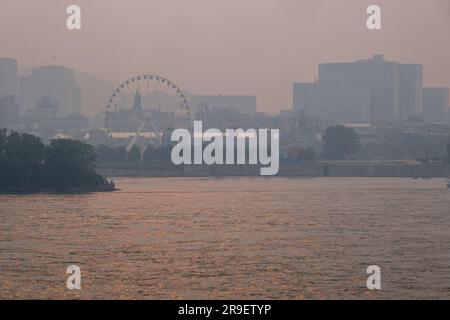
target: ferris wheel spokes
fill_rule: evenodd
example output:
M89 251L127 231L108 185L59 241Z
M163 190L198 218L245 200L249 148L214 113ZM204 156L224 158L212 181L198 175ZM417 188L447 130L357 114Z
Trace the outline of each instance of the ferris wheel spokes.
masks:
M105 126L109 137L113 137L113 132L122 132L131 137L126 145L127 150L131 149L133 145L137 143L139 137L149 138L162 137L163 133L169 128L177 126L183 126L190 127L190 112L188 102L182 90L172 82L160 76L148 74L133 77L120 84L113 93L108 102L105 119ZM117 137L125 135L121 134Z

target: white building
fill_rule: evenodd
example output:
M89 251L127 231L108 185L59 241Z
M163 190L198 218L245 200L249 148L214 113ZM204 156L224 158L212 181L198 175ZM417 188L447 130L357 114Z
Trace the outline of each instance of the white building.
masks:
M58 111L58 116L63 117L72 114L81 114L81 90L75 81L73 69L62 66L44 66L32 70L30 76L24 76L19 78L19 102L21 106L21 113L25 113L29 110L35 109L38 102L45 96L56 102L59 106Z
M423 119L428 122L435 123L442 123L446 122L449 105L449 88L423 88L423 105L424 109L423 114Z
M324 85L317 83L295 83L293 88L294 110L303 112L308 116L324 120L330 124L357 123L370 123L370 118L371 92L367 88L355 86L338 86Z
M7 58L0 58L0 97L11 95L17 97L18 73L17 61L13 59Z

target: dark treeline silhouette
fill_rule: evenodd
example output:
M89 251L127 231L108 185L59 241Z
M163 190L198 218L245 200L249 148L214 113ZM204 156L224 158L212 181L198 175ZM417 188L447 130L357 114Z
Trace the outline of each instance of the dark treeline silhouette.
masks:
M287 162L292 163L308 161L313 161L317 159L318 158L316 152L313 148L304 148L298 147L300 148L294 148L290 149L285 159L281 159L282 162Z
M449 136L447 143L446 149L447 153L447 162L450 163L450 138Z
M353 128L338 125L336 126L328 127L324 136L324 148L322 158L329 160L350 160L354 159L365 160L381 159L398 160L415 160L423 162L450 162L450 137L442 135L427 135L404 133L393 131L386 132L380 140L376 142L372 142L361 145L359 136Z
M450 162L450 137L442 136L411 134L404 134L396 132L387 132L380 141L367 143L363 145L355 129L340 125L327 127L323 139L322 152L317 151L313 148L292 147L284 154L280 154L280 162L291 163L320 160L416 160L424 162ZM173 143L161 146L148 145L144 150L135 144L128 152L124 146L114 147L101 145L97 148L98 160L102 162L140 162L170 164ZM246 160L249 155L249 147L246 143ZM237 163L237 148L235 144L235 163ZM269 145L268 153L272 152ZM192 148L191 153L192 158L194 153ZM223 153L226 154L225 145ZM204 143L205 148L209 143Z
M97 147L98 160L102 162L108 162L112 161L117 162L137 162L141 161L148 162L171 162L171 157L172 145L157 146L149 145L143 152L139 146L135 145L127 152L126 148L122 146L114 147L109 146L102 144Z
M172 149L175 143L158 146L148 145L143 152L139 146L135 145L127 152L126 148L122 146L113 147L102 144L97 147L98 161L105 162L138 162L140 161L152 163L171 163L171 155ZM314 150L308 149L305 154L302 150L301 155L306 155L306 157L315 157ZM234 151L234 158L236 164L237 162L237 147L235 144ZM248 159L250 153L248 144L246 144L246 159ZM194 148L192 144L191 151L191 156L193 160ZM226 155L226 147L224 144L223 149L223 154ZM202 147L204 148L209 144L205 142ZM270 155L271 150L269 145L268 152ZM311 159L305 159L301 158L301 160L313 160Z
M51 141L49 145L42 143L41 139L33 135L23 133L11 132L8 136L7 131L3 129L0 133L0 191L9 192L62 191L106 191L114 189L114 185L95 172L96 151L92 146L78 141L64 139Z
M363 146L359 152L358 156L364 159L409 159L423 162L427 162L431 161L436 162L444 162L448 161L450 156L447 150L448 139L446 136L438 135L403 134L402 133L391 132L393 133L387 133L378 143L369 143Z
M360 141L358 136L354 129L350 128L340 125L329 127L326 130L324 138L324 150L323 154L326 159L331 160L342 160L347 157L354 155L359 151L360 147Z

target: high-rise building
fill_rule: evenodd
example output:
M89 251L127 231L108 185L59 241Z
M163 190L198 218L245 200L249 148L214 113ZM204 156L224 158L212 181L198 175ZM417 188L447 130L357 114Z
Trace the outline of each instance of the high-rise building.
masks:
M0 129L4 128L8 129L17 124L19 119L19 106L15 99L15 97L13 94L0 97Z
M62 117L72 114L81 114L81 90L76 82L73 69L62 66L44 66L32 70L29 76L20 77L19 82L19 101L23 113L36 109L38 103L43 97L47 97L56 102L58 106L57 116Z
M13 59L7 58L0 58L0 97L10 95L17 96L18 72L17 61Z
M406 120L412 117L422 114L423 110L423 66L416 64L399 64L399 120Z
M317 83L295 83L293 88L294 110L300 111L308 116L324 120L330 124L363 123L370 123L370 118L371 92L366 88L358 86L338 86L324 85Z
M376 55L369 59L343 63L325 63L319 65L319 79L317 84L306 86L294 85L294 109L303 109L313 116L317 116L340 122L347 120L367 120L366 110L367 106L367 93L369 97L369 122L375 125L383 125L391 123L397 120L404 120L421 114L423 110L423 66L416 64L404 64L385 60L382 55Z
M424 109L423 114L423 119L428 122L435 123L441 123L446 122L447 114L449 106L449 88L423 88L423 105Z
M360 60L350 63L328 63L319 65L319 83L326 86L361 87L369 89L371 97L371 122L374 124L384 124L392 122L399 117L399 64L396 62L385 61L382 55L375 55L372 59Z

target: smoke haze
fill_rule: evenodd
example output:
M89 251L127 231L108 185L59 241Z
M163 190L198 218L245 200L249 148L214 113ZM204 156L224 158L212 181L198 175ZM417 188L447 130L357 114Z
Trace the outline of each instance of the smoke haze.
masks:
M328 1L306 0L150 0L116 0L76 0L82 11L82 31L70 31L65 28L66 8L74 1L50 0L2 0L0 4L0 56L16 57L21 65L62 64L93 74L114 85L139 72L160 74L170 79L183 89L195 94L249 94L258 96L258 109L273 112L292 105L292 82L314 80L317 76L317 65L322 62L347 61L369 57L377 53L383 53L387 59L410 63L424 63L424 78L426 86L450 86L450 2L442 0L429 1L417 0L342 0ZM382 7L383 31L368 31L365 26L367 5L376 3Z

